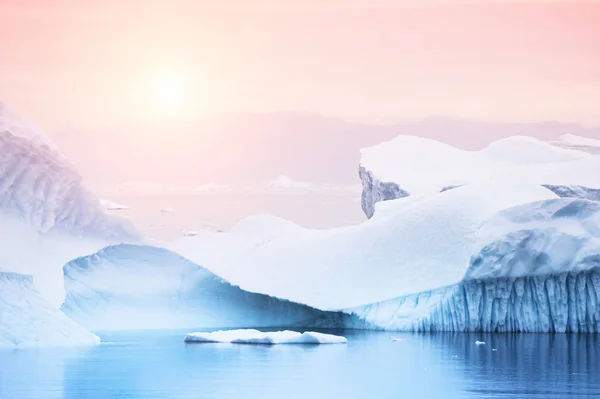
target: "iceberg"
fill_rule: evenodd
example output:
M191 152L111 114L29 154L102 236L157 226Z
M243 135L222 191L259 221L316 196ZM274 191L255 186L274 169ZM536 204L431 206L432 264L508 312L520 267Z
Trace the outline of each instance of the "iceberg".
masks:
M592 188L574 185L564 185L560 186L554 185L541 185L550 190L562 198L578 198L591 200L596 201L600 201L600 188Z
M4 106L0 106L0 217L2 221L0 228L0 271L32 275L34 286L45 299L58 308L64 299L63 281L61 267L68 261L80 255L92 253L107 245L123 242L138 242L142 237L130 220L106 213L101 203L84 184L81 177L50 140L35 126L11 113Z
M338 312L326 312L266 295L248 292L234 286L202 267L166 249L143 245L122 244L106 248L94 254L73 260L64 267L66 299L62 309L69 317L92 330L116 330L178 328L283 327L339 327L353 324L349 315Z
M100 199L100 202L106 211L113 211L128 210L129 208L128 206L124 205L105 199Z
M244 220L230 232L182 238L170 246L245 289L272 295L327 310L340 310L353 316L352 325L363 328L404 331L566 332L599 332L600 325L600 202L573 198L562 198L539 185L511 185L488 182L459 187L434 196L422 197L413 196L379 204L374 217L357 226L323 230L308 230L279 218L262 216Z
M91 345L99 342L98 337L67 317L59 308L64 300L64 283L62 266L75 257L95 252L106 245L128 241L136 243L142 237L129 219L107 214L102 204L84 184L81 177L53 143L36 126L13 114L4 106L0 104L0 218L2 222L0 226L0 347L26 347Z
M411 197L383 203L375 216L359 225L322 230L307 229L273 216L260 215L243 220L229 232L213 233L207 231L200 235L180 238L166 246L245 290L271 295L326 310L346 309L460 282L465 274L481 225L499 211L525 203L558 198L554 193L537 185L506 185L481 183L462 187L438 195L425 198Z
M100 342L99 338L67 317L64 313L49 304L33 289L33 277L19 274L0 272L0 349L29 348L53 346L79 346L94 345Z
M566 134L559 137L558 140L551 142L553 145L569 149L574 149L587 152L594 154L600 154L600 140L571 134Z
M247 329L245 330L230 330L210 332L198 332L188 333L185 338L185 342L190 343L223 343L246 344L265 344L269 345L278 344L343 344L347 343L347 339L342 336L321 333L309 331L302 333L291 331L262 332L254 329Z
M368 217L373 217L376 203L404 197L411 195L419 196L436 194L460 186L486 181L501 183L534 184L544 185L558 194L590 199L597 196L600 189L600 175L595 171L600 170L600 156L577 150L558 147L531 137L510 137L492 143L478 151L468 151L459 149L437 141L418 137L401 135L390 141L362 149L359 170L359 175L363 188L361 202L363 210Z
M389 330L418 331L552 332L600 332L600 203L576 199L554 199L517 206L498 213L484 224L478 233L478 242L474 245L468 268L460 282L346 310L374 327Z

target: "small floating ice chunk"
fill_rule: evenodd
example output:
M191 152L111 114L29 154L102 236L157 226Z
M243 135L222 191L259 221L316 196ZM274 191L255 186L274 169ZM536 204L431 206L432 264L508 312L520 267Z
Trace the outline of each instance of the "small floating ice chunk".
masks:
M165 214L169 213L173 213L175 210L173 208L169 207L164 207L166 208L162 208L161 207L160 212Z
M407 340L404 338L395 337L391 337L392 341L397 342L402 342Z
M210 332L196 332L188 333L185 338L185 342L190 343L227 343L250 344L265 344L269 345L276 344L343 344L347 343L346 337L308 331L303 333L292 331L262 332L257 330L249 329L242 330L229 330Z
M480 341L475 341L475 344L478 345L486 345L486 342Z
M497 348L493 348L492 351L496 352L498 349Z
M128 206L120 204L104 199L100 199L100 203L101 203L105 210L109 211L128 210L129 208Z

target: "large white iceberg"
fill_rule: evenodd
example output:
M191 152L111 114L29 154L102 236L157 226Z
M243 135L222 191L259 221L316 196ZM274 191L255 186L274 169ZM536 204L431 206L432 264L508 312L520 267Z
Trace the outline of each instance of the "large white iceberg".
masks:
M309 331L301 333L294 331L287 331L263 332L253 329L246 329L244 330L229 330L210 332L198 332L188 333L185 338L185 342L192 343L226 343L249 344L265 344L269 345L278 344L343 344L347 343L347 338L340 336Z
M577 195L589 189L600 189L600 156L591 154L587 152L561 148L531 137L511 137L494 142L479 151L468 151L459 149L437 141L418 137L401 135L390 141L362 149L359 173L363 186L362 207L368 217L372 217L377 202L400 198L412 195L430 195L463 185L486 181L501 183L536 184L545 185L559 195ZM563 186L574 187L571 191L559 189Z
M93 255L73 260L64 267L67 296L62 309L67 315L91 330L109 330L181 328L279 327L284 326L315 327L339 327L352 324L348 315L334 312L326 312L266 295L247 292L229 283L207 270L168 250L150 246L124 244L106 248Z
M376 216L358 225L324 230L309 230L279 218L262 215L245 219L228 233L203 232L195 237L184 237L169 245L170 248L246 290L272 295L323 309L341 309L379 301L459 282L465 274L479 230L485 221L503 209L529 202L557 198L552 192L536 185L521 186L492 184L466 186L427 198L409 198L383 203Z
M0 272L0 348L23 348L55 346L93 345L99 343L99 338L67 317L64 313L49 304L34 290L31 277L14 273L8 273Z
M324 309L343 309L360 320L350 319L355 326L377 329L418 331L523 331L550 332L595 332L600 330L600 202L560 197L538 185L478 184L461 187L428 197L410 197L380 204L373 218L358 226L328 230L308 230L276 218L261 217L248 219L228 233L211 234L181 239L171 246L246 289L278 296Z
M600 139L596 139L570 134L565 134L560 136L558 140L552 142L553 145L561 147L570 149L574 149L584 151L594 154L600 154ZM600 138L600 135L596 136Z

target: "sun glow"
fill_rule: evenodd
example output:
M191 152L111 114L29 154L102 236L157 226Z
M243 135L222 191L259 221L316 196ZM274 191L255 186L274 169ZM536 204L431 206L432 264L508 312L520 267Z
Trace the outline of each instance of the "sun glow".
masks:
M181 76L173 75L161 75L156 78L154 83L153 92L154 100L158 106L172 107L181 107L185 101L185 84L184 80Z

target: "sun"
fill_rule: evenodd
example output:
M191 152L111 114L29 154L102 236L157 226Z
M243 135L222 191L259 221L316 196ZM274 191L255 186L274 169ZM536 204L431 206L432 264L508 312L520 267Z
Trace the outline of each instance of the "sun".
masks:
M169 107L175 107L182 106L185 101L185 83L183 77L176 75L160 75L155 78L152 96L157 105Z

